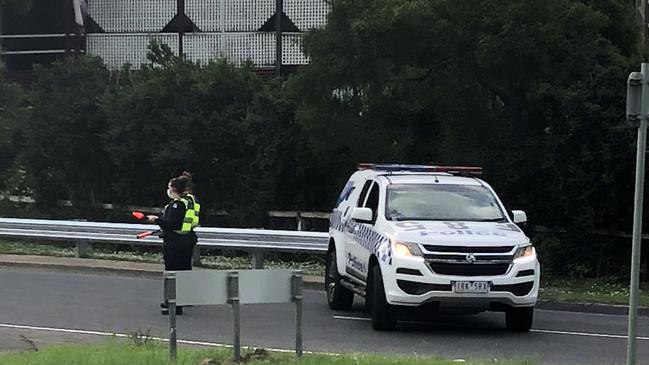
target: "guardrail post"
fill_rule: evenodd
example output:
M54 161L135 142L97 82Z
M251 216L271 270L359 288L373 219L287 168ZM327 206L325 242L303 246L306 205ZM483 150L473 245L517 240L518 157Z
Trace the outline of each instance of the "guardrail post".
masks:
M264 252L261 250L252 250L251 253L253 261L253 269L263 269L264 267Z
M201 247L197 245L195 245L193 249L192 260L193 265L196 266L200 266L201 264Z
M75 240L76 250L76 256L80 258L85 258L89 256L89 252L92 248L90 243L86 240ZM86 222L88 220L84 219L73 219L72 221L82 222Z
M232 305L234 326L234 339L233 343L234 361L238 363L241 359L240 330L239 296L239 277L238 272L231 272L228 277L228 295L229 301Z
M297 231L303 231L304 229L304 219L302 216L300 211L297 211Z
M170 331L169 336L169 343L170 357L172 361L175 361L177 356L177 345L176 322L176 286L175 273L171 272L165 272L164 277L164 296L168 309Z
M302 291L303 285L303 276L300 272L295 272L292 278L292 287L293 297L296 307L296 356L300 357L303 353L302 332L302 323L303 301Z
M75 241L76 247L76 256L80 258L85 258L89 256L89 252L91 248L91 244L86 240L77 240Z

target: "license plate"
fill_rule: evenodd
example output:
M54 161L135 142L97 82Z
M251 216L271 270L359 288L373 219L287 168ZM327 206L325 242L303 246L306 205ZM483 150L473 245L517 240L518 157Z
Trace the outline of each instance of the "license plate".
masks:
M453 285L454 292L459 293L488 293L490 289L490 282L478 281L460 281L458 282L454 282Z

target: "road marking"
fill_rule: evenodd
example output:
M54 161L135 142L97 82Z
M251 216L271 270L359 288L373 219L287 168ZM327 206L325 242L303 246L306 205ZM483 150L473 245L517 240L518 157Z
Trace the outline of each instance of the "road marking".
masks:
M531 332L551 334L566 335L578 336L591 337L608 338L617 339L628 339L627 335L602 334L596 333L578 332L566 331L550 330L536 329L532 329ZM640 340L649 340L649 337L638 336L637 339Z
M360 317L341 316L340 316L333 316L334 319L348 320L367 321L371 321L371 319L370 318Z
M86 330L57 328L10 324L4 324L0 323L0 328L6 328L28 330L32 330L52 332L101 336L107 337L130 338L131 336L127 334L108 332ZM200 341L178 339L177 343L182 344L223 348L232 348L234 345ZM312 354L334 356L339 356L341 355L336 353L322 352L304 351L305 354ZM284 353L294 353L296 350L268 348L264 348L269 351ZM164 338L151 336L150 339L156 341L169 342L169 338ZM242 346L242 348L252 349L255 346Z
M531 329L530 332L550 334L561 335L566 335L588 337L604 338L619 339L625 339L625 340L629 337L625 335L604 334L583 332L563 331L555 330L535 329ZM370 318L363 317L341 316L333 316L334 319L346 320L365 321L371 321ZM411 321L399 321L403 323L416 324L430 325L434 323L421 322ZM649 337L638 336L637 339L640 340L649 340Z

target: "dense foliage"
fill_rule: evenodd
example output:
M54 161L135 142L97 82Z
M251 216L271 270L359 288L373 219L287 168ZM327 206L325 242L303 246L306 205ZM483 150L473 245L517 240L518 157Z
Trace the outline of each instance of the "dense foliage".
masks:
M641 63L638 32L634 27L632 4L622 0L549 0L541 2L424 0L340 0L333 2L327 27L309 32L304 47L312 62L287 79L259 79L248 64L238 67L221 60L203 65L174 57L164 45L152 44L149 63L136 72L127 67L111 74L98 58L71 58L42 71L28 98L33 109L24 112L24 98L14 85L0 84L0 107L31 114L30 118L9 118L0 111L1 125L19 139L0 134L0 150L20 145L21 155L13 171L27 171L26 184L43 204L52 208L55 199L80 201L90 214L98 201L150 205L161 204L167 179L185 168L195 173L198 194L211 210L228 210L230 225L262 226L268 209L330 210L340 187L359 161L484 165L486 176L510 207L527 209L532 225L549 227L553 233L534 236L548 268L558 273L580 275L616 275L628 256L628 242L593 236L594 230L630 231L632 211L635 131L623 121L626 76ZM29 121L21 129L15 120Z

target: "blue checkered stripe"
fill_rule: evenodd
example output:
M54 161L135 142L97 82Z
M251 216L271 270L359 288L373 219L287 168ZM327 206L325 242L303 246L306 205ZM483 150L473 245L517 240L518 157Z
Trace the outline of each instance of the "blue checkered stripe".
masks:
M334 210L331 216L330 217L330 228L342 232L344 229L344 225L342 221L342 212L339 210Z
M392 254L389 239L377 232L373 229L364 224L355 223L353 224L359 228L353 230L356 241L363 247L376 255L380 261L387 263L390 265L392 264Z

